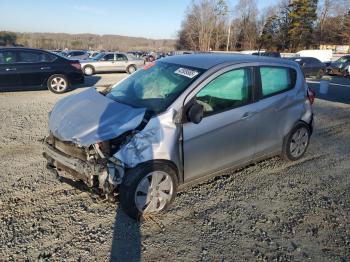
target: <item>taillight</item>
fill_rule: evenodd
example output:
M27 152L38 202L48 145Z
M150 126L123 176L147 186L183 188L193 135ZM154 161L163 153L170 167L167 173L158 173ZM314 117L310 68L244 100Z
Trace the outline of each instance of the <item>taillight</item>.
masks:
M71 62L71 66L75 67L77 70L81 70L81 64L78 62Z
M307 90L307 95L309 100L311 104L313 104L316 96L316 92L312 89L308 87Z

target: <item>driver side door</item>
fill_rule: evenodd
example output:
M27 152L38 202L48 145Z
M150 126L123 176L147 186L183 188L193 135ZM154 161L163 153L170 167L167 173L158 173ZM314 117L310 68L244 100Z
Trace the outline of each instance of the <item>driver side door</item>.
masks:
M255 150L256 139L255 110L252 97L253 89L253 67L246 67L228 71L223 73L215 78L207 84L196 94L195 98L196 102L202 105L204 109L204 116L202 120L199 124L188 122L183 124L183 146L184 168L184 180L187 182L229 167L246 163L252 160Z
M108 72L113 71L117 71L115 59L115 54L111 53L113 54L107 54L99 61L98 65L98 69L99 71Z

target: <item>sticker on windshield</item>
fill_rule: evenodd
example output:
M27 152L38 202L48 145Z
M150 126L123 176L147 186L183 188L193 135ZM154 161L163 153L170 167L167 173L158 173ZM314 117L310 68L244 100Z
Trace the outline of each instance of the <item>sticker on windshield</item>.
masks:
M184 68L179 68L173 73L187 77L192 79L193 78L198 75L199 72L192 70Z

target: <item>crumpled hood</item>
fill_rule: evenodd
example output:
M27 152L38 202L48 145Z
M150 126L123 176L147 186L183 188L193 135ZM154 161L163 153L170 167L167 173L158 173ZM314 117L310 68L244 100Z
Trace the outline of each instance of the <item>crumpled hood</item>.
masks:
M49 120L49 128L53 135L63 141L70 141L78 144L82 146L88 146L95 143L112 139L127 131L135 129L142 122L146 109L144 108L134 108L130 106L116 102L99 93L95 88L91 88L80 93L68 96L57 102L52 111Z

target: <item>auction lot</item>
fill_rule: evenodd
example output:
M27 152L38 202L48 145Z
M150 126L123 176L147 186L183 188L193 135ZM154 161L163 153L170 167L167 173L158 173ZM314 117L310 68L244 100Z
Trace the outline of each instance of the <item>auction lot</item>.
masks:
M127 74L102 74L87 78L87 84L63 95L56 95L46 90L6 92L0 93L0 180L0 261L38 261L107 261L111 258L122 261L229 261L350 261L350 79L333 78L326 94L319 94L314 104L315 128L306 156L297 162L285 162L277 157L248 167L239 171L229 171L222 176L178 194L168 213L162 216L150 217L140 223L132 221L118 208L118 204L109 202L88 192L82 184L61 182L45 168L46 162L42 156L42 139L47 133L47 114L57 100L66 95L82 91L87 85L107 86L124 78ZM319 81L311 79L309 85L319 92Z

